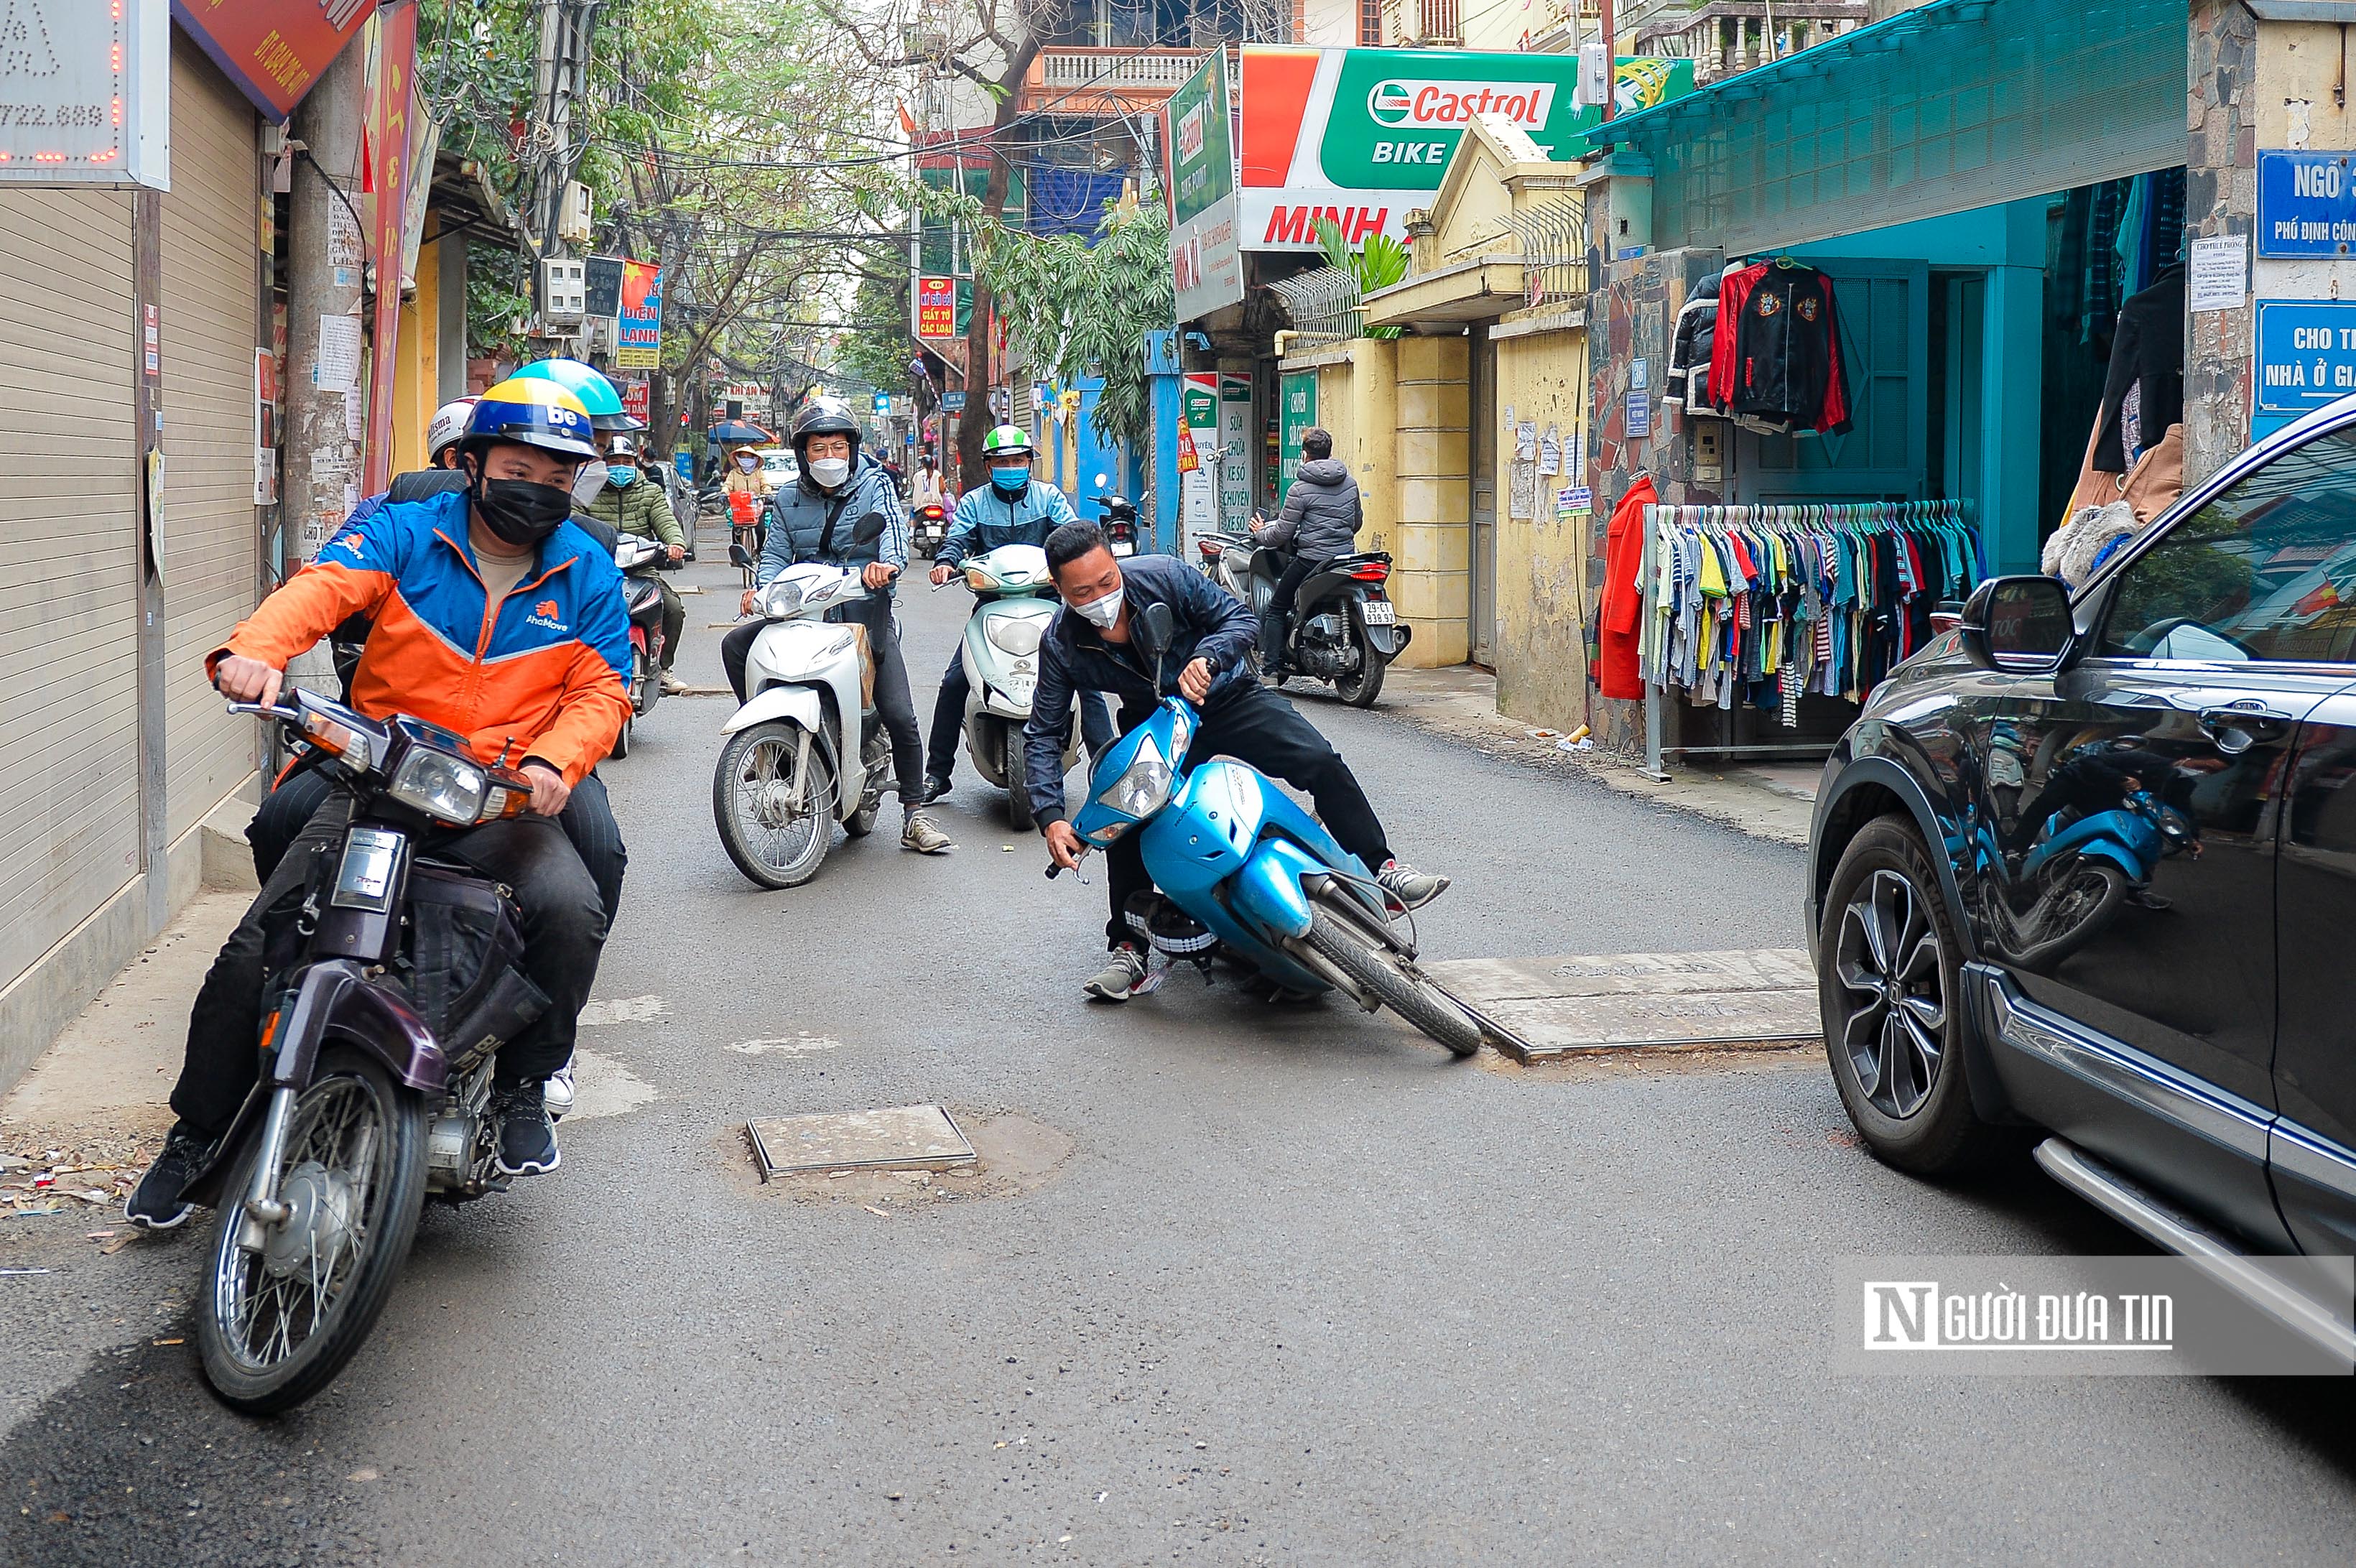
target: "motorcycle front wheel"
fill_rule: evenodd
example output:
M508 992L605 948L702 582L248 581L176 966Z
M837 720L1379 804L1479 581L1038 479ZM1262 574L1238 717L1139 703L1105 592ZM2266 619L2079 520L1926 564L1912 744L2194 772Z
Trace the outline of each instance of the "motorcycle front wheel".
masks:
M800 731L785 721L769 721L735 733L724 747L715 771L712 800L717 827L724 847L740 871L757 885L776 891L800 886L815 875L831 844L836 782L821 751L812 745L801 789L795 789Z
M197 1319L197 1337L205 1377L223 1402L250 1414L272 1414L293 1408L322 1391L358 1350L381 1310L414 1236L424 1197L429 1118L423 1096L398 1084L376 1059L350 1047L330 1045L323 1053L316 1079L294 1101L278 1175L279 1197L290 1212L282 1224L262 1228L262 1251L249 1252L238 1241L262 1144L258 1136L245 1148L225 1188Z
M1025 780L1025 738L1023 726L1008 723L1002 728L1004 755L1003 767L1007 785L1009 819L1015 832L1032 832L1035 824Z
M1369 949L1330 911L1316 909L1306 940L1309 945L1405 1020L1458 1057L1469 1057L1479 1051L1482 1036L1479 1024L1433 987L1399 972L1384 955Z

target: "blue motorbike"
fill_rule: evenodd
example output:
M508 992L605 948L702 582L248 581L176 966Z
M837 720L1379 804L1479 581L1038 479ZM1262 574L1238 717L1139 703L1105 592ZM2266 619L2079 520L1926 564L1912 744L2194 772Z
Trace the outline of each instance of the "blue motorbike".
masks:
M2117 807L2081 816L2056 815L2014 866L2008 867L1985 824L1969 825L1976 867L1991 895L1992 927L2007 959L2025 968L2048 969L2093 940L2131 899L2156 911L2168 904L2148 890L2161 859L2174 854L2200 854L2198 836L2185 814L2144 788L2125 791Z
M1335 989L1370 1013L1384 1005L1461 1058L1478 1051L1483 1024L1417 968L1414 936L1391 918L1387 899L1369 868L1341 847L1320 823L1261 773L1239 761L1214 758L1189 768L1186 757L1196 729L1196 711L1181 696L1164 696L1151 716L1108 749L1092 768L1089 798L1073 825L1086 845L1102 850L1130 832L1140 834L1143 861L1159 892L1133 899L1124 917L1165 963L1183 959L1204 966L1221 950L1285 992L1312 995ZM1169 646L1170 611L1157 604L1144 612L1146 641L1156 651Z

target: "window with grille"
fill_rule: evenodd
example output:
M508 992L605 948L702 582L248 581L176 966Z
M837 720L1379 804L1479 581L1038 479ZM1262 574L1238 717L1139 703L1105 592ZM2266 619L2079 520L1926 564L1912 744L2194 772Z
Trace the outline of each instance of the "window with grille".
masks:
M1358 42L1363 46L1378 47L1382 44L1383 5L1382 0L1359 0Z

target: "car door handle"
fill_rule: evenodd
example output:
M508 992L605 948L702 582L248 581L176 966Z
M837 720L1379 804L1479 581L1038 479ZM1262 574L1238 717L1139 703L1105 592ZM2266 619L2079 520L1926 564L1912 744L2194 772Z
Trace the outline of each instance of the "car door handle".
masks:
M2255 744L2278 739L2288 730L2290 723L2288 716L2259 705L2245 706L2229 705L2205 708L2199 712L2196 721L2220 750L2227 755L2238 755Z

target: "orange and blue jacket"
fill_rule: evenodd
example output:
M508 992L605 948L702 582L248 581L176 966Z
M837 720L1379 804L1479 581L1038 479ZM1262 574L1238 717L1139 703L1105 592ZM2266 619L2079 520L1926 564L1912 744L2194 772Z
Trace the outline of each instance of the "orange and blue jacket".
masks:
M352 680L353 706L374 718L405 713L465 735L479 759L545 760L574 786L607 754L631 708L625 680L631 655L621 575L609 555L570 522L542 541L535 564L498 604L491 606L469 539L467 496L456 491L381 508L345 524L308 566L267 597L207 664L230 652L281 668L355 613L374 622Z

